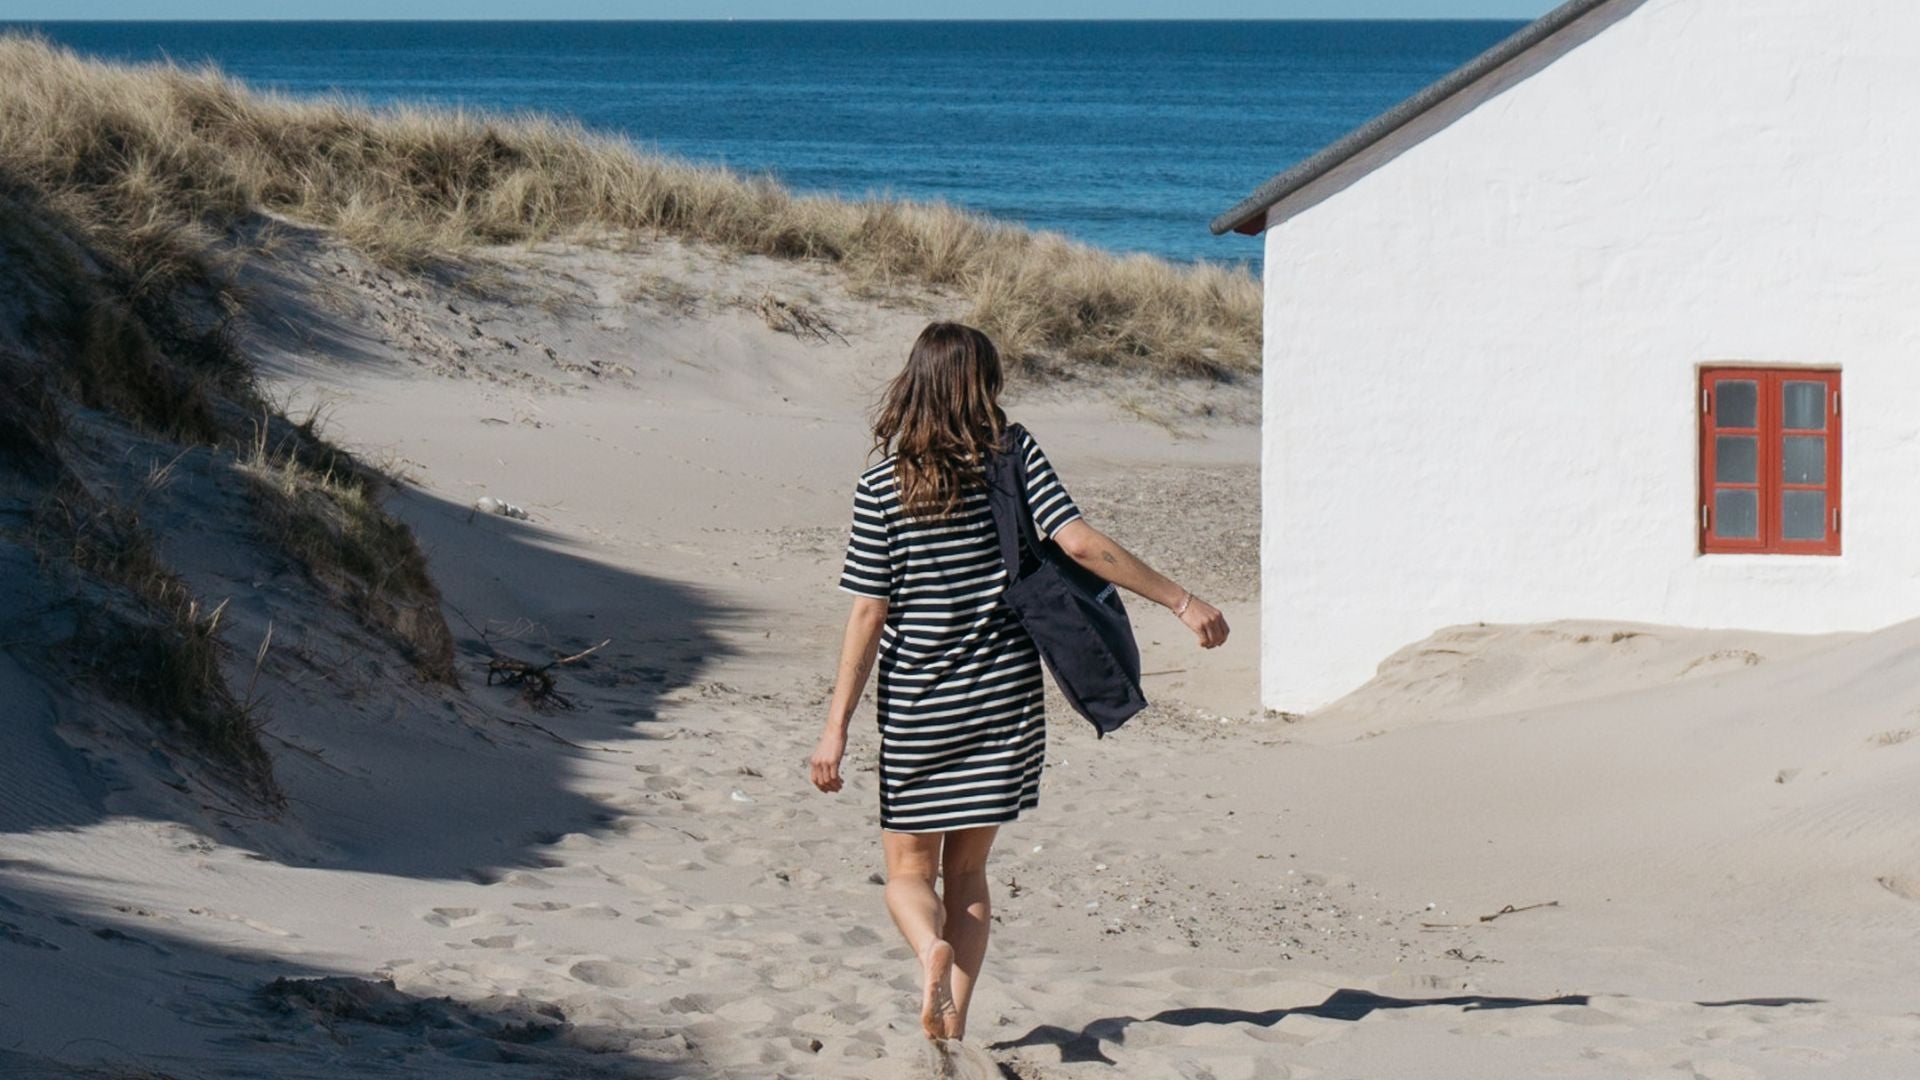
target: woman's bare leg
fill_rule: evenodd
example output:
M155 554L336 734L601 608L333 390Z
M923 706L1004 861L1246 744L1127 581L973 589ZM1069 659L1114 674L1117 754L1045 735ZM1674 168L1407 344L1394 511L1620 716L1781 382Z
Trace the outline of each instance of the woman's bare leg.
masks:
M989 852L997 834L997 826L960 830L946 834L942 857L944 933L953 950L952 994L956 1008L955 1022L945 1032L947 1038L964 1038L970 1001L988 948L991 920L990 888L986 868Z
M934 885L940 870L943 834L911 834L882 831L882 840L887 866L886 903L892 919L922 964L923 984L922 1024L929 1039L945 1038L957 1020L952 985L954 949L942 936L944 911Z

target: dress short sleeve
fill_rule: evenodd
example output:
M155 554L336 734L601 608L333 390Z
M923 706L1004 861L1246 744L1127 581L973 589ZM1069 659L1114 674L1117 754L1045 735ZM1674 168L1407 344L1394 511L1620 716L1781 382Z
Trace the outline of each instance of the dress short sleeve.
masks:
M1037 442L1029 433L1026 442L1027 497L1033 516L1035 526L1042 539L1049 538L1062 527L1081 517L1080 512Z
M856 484L852 523L839 588L854 595L882 599L890 597L892 579L888 533L883 506L864 477Z

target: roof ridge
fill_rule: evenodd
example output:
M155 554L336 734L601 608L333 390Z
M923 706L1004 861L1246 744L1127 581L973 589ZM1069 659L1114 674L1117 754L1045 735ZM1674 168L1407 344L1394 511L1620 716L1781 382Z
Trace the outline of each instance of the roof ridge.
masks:
M1212 220L1209 228L1216 236L1232 230L1256 234L1265 228L1264 222L1250 229L1255 218L1304 187L1367 150L1401 128L1595 10L1617 0L1568 0L1435 82L1301 162L1272 177L1243 200Z

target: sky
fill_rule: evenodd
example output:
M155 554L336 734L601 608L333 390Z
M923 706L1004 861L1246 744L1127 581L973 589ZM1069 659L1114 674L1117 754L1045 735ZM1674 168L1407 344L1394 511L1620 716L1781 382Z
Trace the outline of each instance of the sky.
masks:
M63 19L137 20L144 19L444 19L588 18L595 19L698 18L975 18L998 19L1033 18L1085 19L1090 18L1534 18L1555 6L1553 0L975 0L963 5L950 0L631 0L549 0L531 5L525 0L281 0L272 4L255 0L0 0L0 22Z

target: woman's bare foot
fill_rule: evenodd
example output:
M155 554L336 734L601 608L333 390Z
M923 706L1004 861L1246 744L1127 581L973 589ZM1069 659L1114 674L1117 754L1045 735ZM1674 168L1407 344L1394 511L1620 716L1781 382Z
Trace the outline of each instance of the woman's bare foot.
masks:
M951 982L954 954L951 944L937 938L928 945L922 957L924 977L923 1004L921 1016L924 1031L929 1040L938 1040L957 1036L960 1022L957 1005L952 995Z

